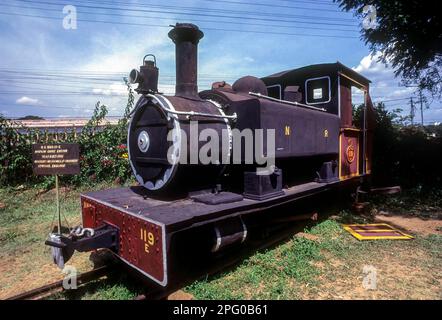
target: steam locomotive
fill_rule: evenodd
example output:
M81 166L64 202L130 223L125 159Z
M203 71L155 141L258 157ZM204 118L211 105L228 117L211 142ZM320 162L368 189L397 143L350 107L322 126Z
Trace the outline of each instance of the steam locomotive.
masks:
M358 185L370 177L374 111L369 94L369 80L341 63L318 64L281 72L261 78L246 75L230 85L223 81L213 83L211 90L197 91L197 48L204 34L196 25L178 22L168 34L175 44L176 54L176 90L174 96L162 95L158 89L159 70L154 55L145 56L139 70L133 69L129 76L131 83L138 85L136 91L141 95L133 111L128 128L127 144L130 164L139 186L91 192L81 195L83 226L67 236L54 233L46 243L52 247L54 262L62 267L76 251L88 251L100 248L110 249L124 262L161 286L168 286L190 270L182 268L181 260L184 244L214 253L245 243L250 233L248 227L255 218L254 214L350 183ZM361 122L354 121L352 113L352 86L360 89L365 97Z

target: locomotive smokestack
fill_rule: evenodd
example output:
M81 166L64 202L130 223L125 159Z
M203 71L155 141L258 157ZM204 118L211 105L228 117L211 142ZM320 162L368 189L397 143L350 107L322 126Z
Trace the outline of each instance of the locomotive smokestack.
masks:
M179 96L198 98L197 75L197 56L198 42L204 35L196 25L188 23L177 23L173 29L167 35L172 39L176 46L176 95Z

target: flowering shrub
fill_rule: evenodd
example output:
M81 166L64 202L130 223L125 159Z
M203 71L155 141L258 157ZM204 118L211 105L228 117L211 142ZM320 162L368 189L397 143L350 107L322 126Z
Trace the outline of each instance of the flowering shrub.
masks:
M31 151L31 144L27 143L27 139L35 137L35 133L30 131L28 136L21 134L15 124L7 120L0 115L0 186L3 185L14 182L27 182L32 174Z
M75 142L80 144L80 165L81 171L79 175L62 177L65 183L79 184L86 183L92 183L100 181L114 181L123 183L131 177L131 172L127 157L127 151L126 144L128 119L134 104L134 93L128 84L128 100L123 116L116 125L110 125L100 126L108 112L106 106L97 103L91 118L83 128L80 134L75 134L67 131L62 139L57 139L57 142ZM34 130L28 130L6 119L0 115L0 186L26 184L39 184L43 187L48 187L52 185L54 179L50 176L34 176L32 172L32 162L31 147L33 143L44 142L53 142L54 136L46 132L42 134Z

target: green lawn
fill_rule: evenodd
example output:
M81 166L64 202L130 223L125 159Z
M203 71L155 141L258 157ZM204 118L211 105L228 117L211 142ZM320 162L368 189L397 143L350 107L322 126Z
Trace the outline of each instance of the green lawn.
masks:
M406 221L411 217L431 228L432 234L415 233L415 239L406 241L391 240L359 241L354 238L341 227L341 223L361 223L373 221L370 214L365 217L354 215L347 211L342 211L338 213L330 212L330 218L306 230L302 238L296 236L275 248L258 252L246 260L232 271L196 282L185 289L199 299L333 299L337 298L356 299L369 299L374 298L389 299L430 298L442 300L442 229L432 226L440 222L442 215L442 195L440 190L422 194L417 190L411 190L395 196L379 196L373 199L369 209L372 213L389 212ZM365 265L377 268L377 290L365 290L362 285L364 275L363 270Z
M374 292L354 289L362 287L363 265L374 265L379 271L379 287L392 292L391 298L419 297L442 298L440 289L442 258L442 235L433 235L425 237L419 236L413 241L397 241L389 240L360 242L343 230L339 222L346 213L342 213L336 220L327 220L318 224L305 232L308 238L296 237L273 249L256 253L232 271L201 281L197 281L185 289L199 299L305 299L328 298L370 298ZM423 279L416 278L407 280L411 287L395 292L395 281L401 282L401 274L395 274L386 269L386 265L397 260L401 260L410 269L419 268L419 273L426 274L429 283L435 283L433 287L421 288ZM421 252L426 259L413 259L412 252ZM380 298L389 298L386 292L377 290L376 296ZM387 281L381 282L382 277L393 276Z

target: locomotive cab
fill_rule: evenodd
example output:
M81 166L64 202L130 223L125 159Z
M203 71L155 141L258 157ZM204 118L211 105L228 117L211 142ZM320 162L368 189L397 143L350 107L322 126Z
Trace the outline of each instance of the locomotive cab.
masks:
M313 106L338 117L339 126L338 130L324 132L324 135L332 135L337 138L339 146L336 150L338 155L337 162L338 178L342 180L361 175L371 174L371 166L372 138L374 122L374 111L369 92L370 80L339 62L334 63L318 64L281 72L262 78L268 89L270 97L283 101L296 101L307 106ZM359 104L363 106L360 121L353 120L353 106L357 102L353 93L356 89L359 93Z

